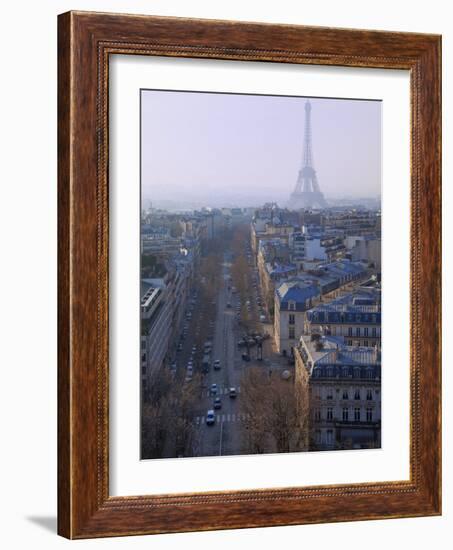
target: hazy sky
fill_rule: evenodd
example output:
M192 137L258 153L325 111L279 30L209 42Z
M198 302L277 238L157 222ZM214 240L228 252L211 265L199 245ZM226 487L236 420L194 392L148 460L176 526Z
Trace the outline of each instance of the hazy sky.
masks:
M304 124L306 98L294 97L161 91L142 91L142 195L145 200L160 201L165 200L198 202L208 205L236 204L240 206L255 205L273 199L284 205L295 186L302 159ZM381 172L381 102L369 101L310 98L312 106L312 128L313 160L321 189L327 198L344 196L375 197L380 194Z

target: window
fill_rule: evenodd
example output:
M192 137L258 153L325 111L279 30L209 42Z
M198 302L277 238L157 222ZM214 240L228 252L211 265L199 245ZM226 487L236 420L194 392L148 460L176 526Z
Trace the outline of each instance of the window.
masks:
M372 336L375 337L377 336L376 327L373 327L372 330Z
M354 393L354 399L356 400L360 400L361 396L360 395L360 390L358 389L356 389Z
M288 301L288 310L293 311L297 310L296 309L296 303L294 301L290 301L289 303Z
M328 388L327 391L326 399L331 400L333 399L333 392L332 388Z
M371 422L372 420L372 408L367 408L366 411L366 418L367 422Z
M353 334L352 327L348 327L348 336L352 336Z
M348 421L349 417L349 412L348 408L344 407L342 413L342 417L343 421Z
M316 410L315 408L315 412L314 416L316 421L322 420L321 419L321 411L318 407Z
M289 314L289 325L294 325L295 323L295 315L293 314Z
M352 346L353 345L352 340L348 340L348 341L347 345L350 346Z
M366 347L368 347L368 340L364 340L364 344L362 344Z
M322 443L321 442L321 432L320 430L316 430L315 435L315 442L318 444Z
M354 420L356 421L360 421L360 409L361 408L357 407L355 408L354 409Z
M327 420L333 420L333 409L332 407L328 407L327 410Z
M360 378L360 368L354 368L353 374L354 378Z
M361 332L360 327L357 327L356 330L356 337L360 337Z
M289 339L295 339L295 328L292 326L290 326L289 329Z
M327 434L326 432L327 438L327 444L331 445L333 442L333 430L327 430Z
M370 389L368 389L366 395L366 399L368 400L372 400L372 390Z
M365 327L364 330L364 336L367 337L368 337L369 330L368 327Z
M348 367L343 367L342 370L342 376L344 377L348 377L349 371Z
M343 397L342 395L343 400L347 400L349 399L348 390L343 390Z

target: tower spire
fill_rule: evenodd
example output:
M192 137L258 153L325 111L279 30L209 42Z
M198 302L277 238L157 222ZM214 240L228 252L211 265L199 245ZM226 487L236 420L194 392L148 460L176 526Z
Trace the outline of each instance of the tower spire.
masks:
M310 101L308 99L305 104L304 140L303 147L303 157L302 166L299 171L298 177L295 188L290 198L290 202L289 206L294 209L303 208L323 208L327 206L323 194L320 190L317 180L316 172L313 167L312 142L311 113L312 109Z
M312 167L312 156L311 133L311 104L309 100L305 104L305 115L304 138L304 149L303 166L308 166Z

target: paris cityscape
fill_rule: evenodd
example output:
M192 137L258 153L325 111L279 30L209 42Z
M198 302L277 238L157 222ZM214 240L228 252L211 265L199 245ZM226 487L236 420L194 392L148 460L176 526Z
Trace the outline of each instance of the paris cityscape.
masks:
M381 448L381 239L380 148L380 102L278 97L272 104L266 96L249 96L142 91L142 186L140 302L141 328L141 459L153 459ZM222 178L231 182L238 162L242 178L238 184L225 185ZM354 166L345 166L351 148L351 158L358 156ZM345 136L341 143L335 140L335 130ZM290 136L283 141L285 123ZM167 159L163 148L173 147ZM339 115L332 123L331 111ZM222 133L217 129L222 116Z

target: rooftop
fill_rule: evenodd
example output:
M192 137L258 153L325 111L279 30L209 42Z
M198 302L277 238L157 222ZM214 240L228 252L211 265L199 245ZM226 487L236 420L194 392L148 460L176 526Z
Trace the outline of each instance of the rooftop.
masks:
M272 263L266 263L266 270L271 276L274 275L282 275L287 274L293 272L297 270L297 266L293 264L283 264L276 262Z
M306 301L319 296L320 292L319 286L311 281L298 278L294 278L284 282L276 289L276 294L279 299L281 308L287 307L289 302L295 302L296 306L296 311L305 310Z
M164 289L166 285L165 284L164 279L160 278L149 278L145 279L142 279L140 285L140 294L142 301L147 294L151 294L153 290L160 289Z
M339 367L342 371L341 375L350 376L357 376L369 378L370 370L373 377L380 376L381 356L379 349L368 347L356 347L344 345L341 339L330 336L320 336L315 338L311 335L301 335L301 337L297 348L307 368L312 375L319 367L319 376L336 376L340 374ZM323 370L323 367L336 367L332 372L328 373ZM360 371L353 372L360 367ZM344 369L348 369L346 373Z

